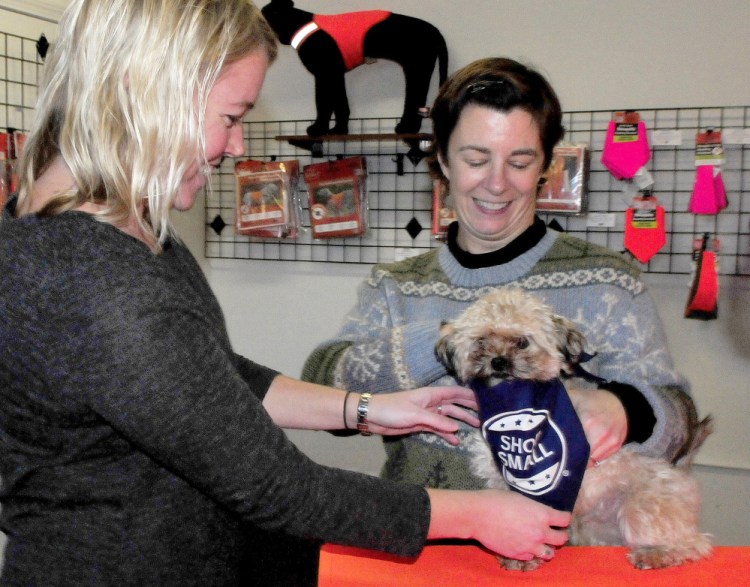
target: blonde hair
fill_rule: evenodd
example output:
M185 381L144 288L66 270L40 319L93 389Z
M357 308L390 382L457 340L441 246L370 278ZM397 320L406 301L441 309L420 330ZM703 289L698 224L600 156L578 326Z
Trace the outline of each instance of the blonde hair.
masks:
M19 207L30 194L35 181L60 154L74 178L74 189L53 199L40 213L48 215L58 214L89 202L103 205L99 219L119 226L135 218L144 237L157 252L173 231L168 217L186 171L194 164L205 165L205 112L207 96L224 68L256 50L265 50L271 63L277 54L276 37L255 5L247 0L73 0L62 17L58 35L46 64L36 115L19 164Z

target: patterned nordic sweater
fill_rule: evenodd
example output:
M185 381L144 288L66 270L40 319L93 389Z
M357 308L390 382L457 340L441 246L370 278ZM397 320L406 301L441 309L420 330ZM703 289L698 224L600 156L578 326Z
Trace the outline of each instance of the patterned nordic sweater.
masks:
M656 421L650 436L641 443L631 443L628 448L648 454L674 458L686 442L688 426L697 418L686 381L674 370L658 314L636 267L616 252L565 234L543 229L538 242L505 263L471 269L460 264L447 245L395 264L375 265L368 280L360 288L357 306L348 315L339 336L320 345L307 360L301 378L352 390L377 393L423 386L455 383L433 353L441 321L454 318L474 301L496 287L516 286L535 293L558 313L575 320L587 338L588 351L597 355L585 368L607 380L630 386L641 392L653 410ZM470 473L462 447L453 447L434 435L420 434L385 440L387 459L382 475L394 480L447 488L478 488L484 485ZM472 429L464 425L460 435L472 433Z

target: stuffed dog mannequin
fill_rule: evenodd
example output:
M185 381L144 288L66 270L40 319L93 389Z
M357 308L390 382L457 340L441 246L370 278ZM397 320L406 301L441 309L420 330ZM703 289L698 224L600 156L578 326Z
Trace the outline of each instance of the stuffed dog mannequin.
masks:
M403 114L395 130L397 134L419 132L422 120L420 109L426 106L427 95L436 61L439 66L439 82L444 82L447 74L447 48L443 37L437 28L423 20L382 10L375 10L329 15L318 15L295 8L292 0L274 0L262 8L262 12L282 43L296 49L303 64L315 77L316 120L307 130L308 135L347 134L350 111L346 91L344 73L364 63L365 58L381 58L396 62L403 68L405 79L405 97ZM332 115L335 119L334 127L328 128Z

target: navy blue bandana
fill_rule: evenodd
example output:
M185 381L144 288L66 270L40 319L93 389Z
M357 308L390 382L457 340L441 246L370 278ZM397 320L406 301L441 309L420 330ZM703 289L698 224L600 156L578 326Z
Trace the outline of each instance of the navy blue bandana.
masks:
M492 450L494 459L509 487L537 501L559 510L572 512L589 458L590 448L579 419L560 378L545 382L522 380L508 380L489 388L478 382L472 382L471 387L477 396L482 433Z

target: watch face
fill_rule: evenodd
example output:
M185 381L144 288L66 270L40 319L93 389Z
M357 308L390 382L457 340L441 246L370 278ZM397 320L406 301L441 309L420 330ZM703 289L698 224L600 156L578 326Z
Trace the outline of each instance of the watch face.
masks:
M367 436L371 434L369 428L367 419L370 399L372 394L366 393L361 394L357 408L357 427L361 434Z

